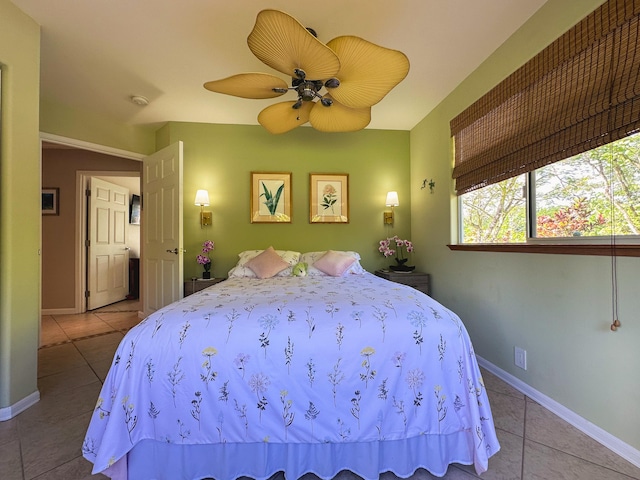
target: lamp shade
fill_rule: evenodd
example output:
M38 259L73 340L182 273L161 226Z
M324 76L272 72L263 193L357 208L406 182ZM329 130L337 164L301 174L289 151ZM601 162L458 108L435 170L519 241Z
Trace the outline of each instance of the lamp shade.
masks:
M198 190L196 194L195 201L195 205L200 206L209 206L209 198L208 191L206 190Z
M398 195L396 191L391 191L387 193L386 201L385 205L388 206L393 206L391 207L399 206L399 202Z

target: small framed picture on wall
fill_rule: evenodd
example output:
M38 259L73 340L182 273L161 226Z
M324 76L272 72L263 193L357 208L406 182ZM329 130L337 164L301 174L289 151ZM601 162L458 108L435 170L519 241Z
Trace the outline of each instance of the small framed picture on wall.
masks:
M59 215L59 188L42 188L42 215Z
M273 172L251 172L251 223L291 223L291 212L292 208L291 203L291 173Z
M312 173L310 176L310 223L349 223L349 191L348 186L349 174L326 174Z

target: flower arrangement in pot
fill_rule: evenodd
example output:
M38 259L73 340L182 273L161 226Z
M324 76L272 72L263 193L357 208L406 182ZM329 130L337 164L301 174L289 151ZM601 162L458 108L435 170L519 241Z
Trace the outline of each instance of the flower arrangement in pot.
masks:
M379 242L379 250L385 257L394 256L395 254L396 265L390 265L390 269L394 271L407 272L413 271L416 267L406 265L408 258L408 254L412 252L414 248L412 242L409 240L400 239L396 234Z
M197 263L203 266L204 270L202 277L204 279L211 279L211 273L210 271L211 267L211 260L208 253L214 249L214 242L210 240L206 240L202 246L202 250L201 254L197 255L196 259Z

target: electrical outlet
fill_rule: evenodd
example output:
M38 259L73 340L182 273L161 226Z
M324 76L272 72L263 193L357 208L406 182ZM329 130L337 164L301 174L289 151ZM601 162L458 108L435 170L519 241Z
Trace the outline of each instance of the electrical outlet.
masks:
M527 370L526 351L526 350L516 346L515 349L515 365L523 369L523 370Z

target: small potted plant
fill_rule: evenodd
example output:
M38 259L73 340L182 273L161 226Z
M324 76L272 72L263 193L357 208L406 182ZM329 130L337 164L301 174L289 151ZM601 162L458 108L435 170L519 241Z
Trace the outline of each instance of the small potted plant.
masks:
M406 265L408 258L408 254L412 252L414 248L412 242L408 240L401 239L397 235L384 239L379 242L379 250L385 257L394 256L395 254L396 265L391 265L389 267L392 271L405 272L410 272L414 270L415 266Z
M211 273L210 271L211 267L211 260L208 253L214 249L214 241L208 240L203 243L202 250L201 254L198 255L196 259L197 263L203 266L204 270L202 277L204 279L211 279Z

